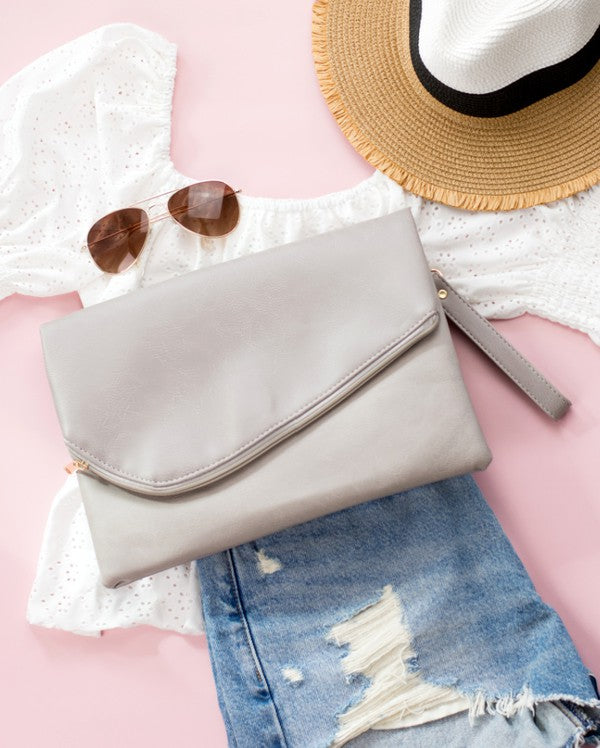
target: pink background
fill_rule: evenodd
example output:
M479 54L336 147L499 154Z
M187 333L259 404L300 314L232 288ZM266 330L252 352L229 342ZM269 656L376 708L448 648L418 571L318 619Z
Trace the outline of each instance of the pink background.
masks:
M67 461L43 368L38 332L39 324L77 309L78 297L74 294L48 300L14 296L0 303L0 439L0 537L2 588L1 699L0 742L13 748L83 746L91 748L175 745L179 746L226 746L204 639L161 632L147 627L106 633L100 640L32 627L25 622L25 610L47 514L54 494L64 481L63 464ZM314 75L310 50L310 0L207 2L108 0L96 4L59 0L49 6L23 0L3 6L5 32L0 59L0 80L4 80L43 53L98 26L118 21L133 21L158 32L179 45L178 70L173 117L173 159L180 172L200 178L217 175L255 195L308 197L350 186L371 174L371 168L347 145L322 100ZM544 599L558 610L588 668L600 674L600 573L598 459L600 432L600 351L583 335L534 317L499 322L496 327L538 365L575 403L570 415L556 425L535 409L464 341L456 340L466 379L495 459L478 481Z

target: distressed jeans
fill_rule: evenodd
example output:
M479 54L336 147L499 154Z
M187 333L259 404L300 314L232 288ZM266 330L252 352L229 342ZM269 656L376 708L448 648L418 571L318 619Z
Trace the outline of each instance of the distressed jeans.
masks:
M582 663L558 615L538 597L527 574L471 476L462 476L372 501L197 561L204 615L213 671L230 744L239 748L325 748L329 746L454 746L548 748L600 743L600 704L593 680Z

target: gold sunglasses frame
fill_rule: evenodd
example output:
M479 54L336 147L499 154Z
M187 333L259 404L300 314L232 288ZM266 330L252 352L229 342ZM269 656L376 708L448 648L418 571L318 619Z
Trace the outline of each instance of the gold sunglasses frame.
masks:
M209 236L189 229L176 219L174 213L169 210L155 216L150 216L149 211L156 206L152 205L144 210L148 220L148 232L144 238L144 242L133 262L122 272L126 272L136 264L146 248L152 224L156 223L170 217L184 230L196 236ZM181 190L210 181L217 181L230 187L221 180L211 180L207 179L200 182L195 182L145 198L105 214L95 221L92 226L103 218L113 213L135 207L152 200L169 195L175 194ZM140 222L129 227L109 234L94 242L90 243L86 240L81 246L80 251L87 251L91 260L96 267L104 273L111 274L120 274L107 272L97 264L89 247L125 231L130 231L139 227L143 224ZM213 200L224 199L215 197L192 206L180 209L181 214L194 207L207 204ZM239 221L239 217L238 220L231 230L217 237L221 238L230 235L235 229ZM225 197L241 193L241 188L228 193Z

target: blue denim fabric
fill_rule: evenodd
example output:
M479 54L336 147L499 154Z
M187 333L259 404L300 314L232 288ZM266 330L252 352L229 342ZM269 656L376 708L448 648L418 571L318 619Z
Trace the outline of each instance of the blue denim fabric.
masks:
M536 704L535 713L523 708L515 716L485 715L470 721L466 711L413 727L363 732L351 745L556 746L574 745L582 734L599 734L600 710L593 684L557 614L540 600L525 570L471 477L462 476L363 504L197 561L208 641L221 706L231 745L247 748L329 746L338 730L338 717L363 698L370 681L362 674L347 676L341 668L348 649L327 639L332 627L380 600L384 588L390 585L401 604L415 655L408 666L429 684L451 687L471 699L482 698L488 703L529 690ZM284 676L287 667L302 674L297 683ZM267 574L261 566L260 555L276 564Z

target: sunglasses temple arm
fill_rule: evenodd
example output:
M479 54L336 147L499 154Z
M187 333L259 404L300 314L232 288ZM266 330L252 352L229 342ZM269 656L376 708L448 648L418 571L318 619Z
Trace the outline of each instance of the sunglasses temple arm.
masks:
M143 199L133 203L131 203L129 207L133 207L142 203L144 203L150 200L158 198L168 194L171 194L177 191L177 189L175 190L171 190L152 196Z
M160 193L156 195L145 198L136 202L130 204L129 207L133 207L142 203L148 202L149 201L169 194L173 194L178 191L179 187L175 190L171 190ZM243 190L239 189L234 191L230 194L238 194Z

